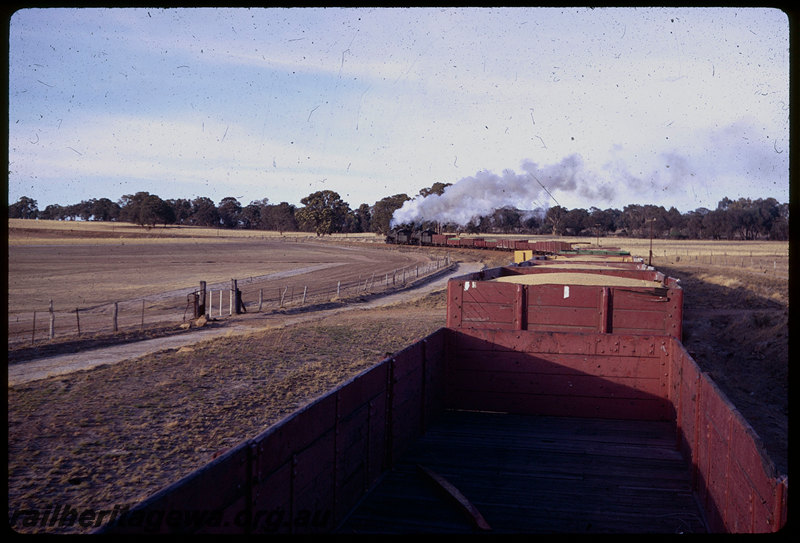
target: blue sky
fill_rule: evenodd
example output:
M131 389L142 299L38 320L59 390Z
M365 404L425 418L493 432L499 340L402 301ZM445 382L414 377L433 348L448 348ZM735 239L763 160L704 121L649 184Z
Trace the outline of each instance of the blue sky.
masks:
M163 198L236 197L244 205L254 200L294 203L315 190L333 189L354 208L400 192L412 196L435 182L460 184L461 204L480 199L472 189L482 186L484 205L514 205L523 209L559 204L568 208L621 207L632 203L674 206L683 212L702 207L714 208L722 196L789 200L789 22L781 10L753 8L506 8L471 8L47 9L18 10L10 19L9 64L9 203L29 195L40 207L148 191Z

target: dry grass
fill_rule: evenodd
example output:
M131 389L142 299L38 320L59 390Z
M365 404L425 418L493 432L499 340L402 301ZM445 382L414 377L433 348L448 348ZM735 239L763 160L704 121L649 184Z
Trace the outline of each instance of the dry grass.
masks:
M422 252L393 250L383 243L360 243L349 237L317 239L305 237L279 237L278 233L169 227L153 234L140 227L128 224L22 220L9 220L8 275L8 346L47 341L49 334L49 301L53 301L56 337L77 336L79 323L83 335L113 331L114 306L117 302L119 328L126 331L169 323L181 324L191 301L187 298L204 280L215 296L206 301L216 316L221 316L223 304L229 306L230 279L236 279L249 310L257 310L263 297L267 309L277 308L284 288L290 303L329 301L341 285L341 298L349 297L368 280L373 289L386 288L395 270L426 271L430 258Z
M229 337L203 343L182 352L172 350L94 370L9 388L9 508L43 508L54 502L78 508L108 509L139 500L209 462L215 454L253 436L290 413L377 362L444 325L444 295L440 293L410 304L369 311L352 311L311 324L254 333L245 339Z
M167 242L191 242L201 239L206 243L221 242L236 240L282 239L289 241L338 241L383 242L383 237L372 233L346 234L335 234L320 237L308 232L286 232L255 230L239 230L173 225L149 227L144 227L131 223L117 222L8 219L9 245L40 244L86 243L101 244L114 243L122 239L135 240L139 243L157 244Z

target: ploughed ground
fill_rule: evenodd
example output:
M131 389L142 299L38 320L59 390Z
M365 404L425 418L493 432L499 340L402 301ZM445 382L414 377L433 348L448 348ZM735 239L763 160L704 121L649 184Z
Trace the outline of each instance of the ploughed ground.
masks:
M134 504L209 462L220 453L257 433L375 363L445 325L446 298L443 291L393 306L366 310L357 309L312 321L235 337L226 337L97 368L8 388L8 467L9 519L14 530L25 533L90 531L96 526L42 521L45 512L59 506L79 511L101 511ZM655 267L681 280L685 292L683 342L702 368L710 374L760 436L779 471L788 474L788 281L726 268L662 266L654 260ZM475 252L465 251L461 258L475 260ZM486 261L491 267L504 261Z

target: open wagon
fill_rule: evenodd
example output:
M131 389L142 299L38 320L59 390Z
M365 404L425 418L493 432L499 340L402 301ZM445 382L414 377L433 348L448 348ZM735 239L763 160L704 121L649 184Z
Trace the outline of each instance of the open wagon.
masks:
M539 291L532 285L492 281L501 277L556 273L497 268L453 279L448 286L448 326L384 360L255 437L245 441L201 469L143 501L103 531L110 533L478 533L603 533L776 532L787 523L788 477L778 474L751 427L680 344L680 288L653 270L622 269L642 273L638 280L659 282L660 286L571 285L568 297L562 284ZM656 313L641 317L639 326L625 313L640 310ZM537 313L560 313L545 322ZM497 305L491 311L479 308L483 302ZM492 325L476 317L492 314ZM568 313L579 323L569 325Z

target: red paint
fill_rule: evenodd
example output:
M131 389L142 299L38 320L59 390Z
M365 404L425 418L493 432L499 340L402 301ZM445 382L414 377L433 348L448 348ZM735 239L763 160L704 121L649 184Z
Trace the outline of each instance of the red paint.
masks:
M288 521L275 527L278 532L311 533L332 531L400 454L416 440L441 408L476 409L515 413L642 420L674 420L676 427L676 445L693 468L692 484L712 532L775 532L786 524L789 479L777 474L754 432L706 373L702 373L680 342L682 292L676 281L666 278L664 290L571 285L567 298L562 285L533 286L483 282L504 272L496 268L448 282L447 327L385 360L253 438L246 440L201 469L152 496L131 510L131 514L207 509L220 510L227 525L189 530L196 532L269 532L269 526L242 526L232 522L241 512L282 511ZM320 523L299 522L304 511L317 513ZM141 532L115 524L103 530L112 533ZM161 532L180 531L163 524Z

